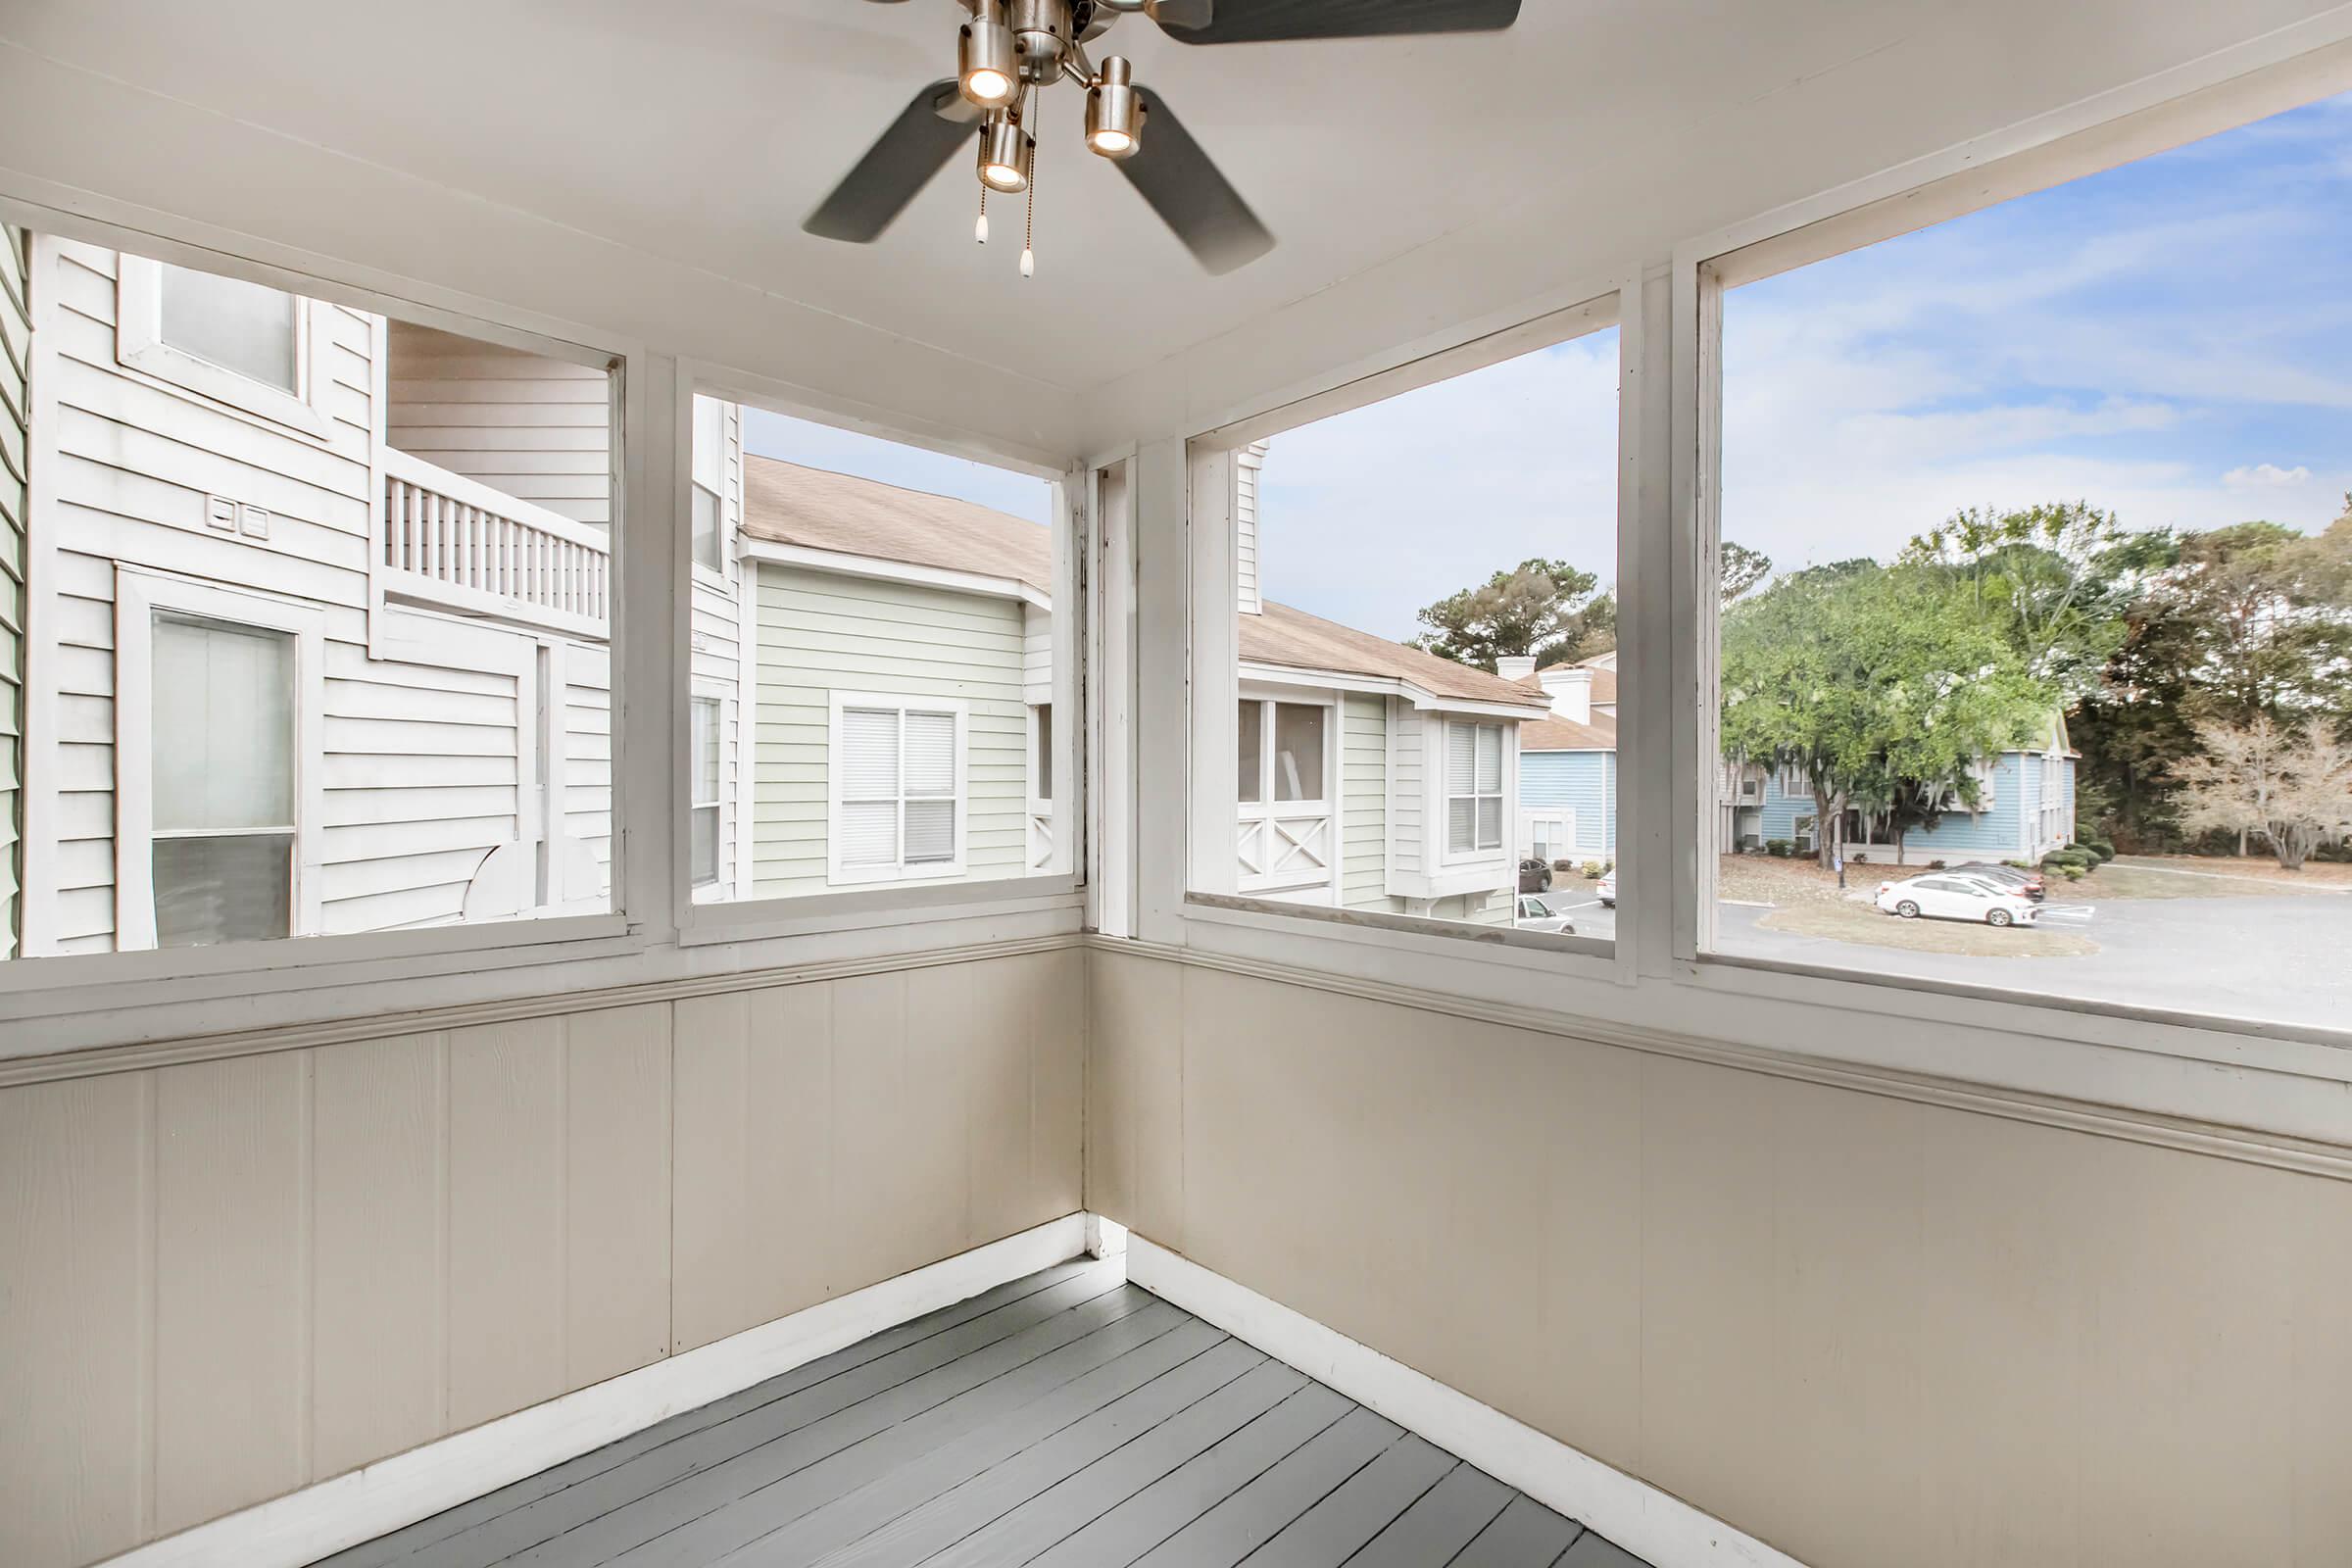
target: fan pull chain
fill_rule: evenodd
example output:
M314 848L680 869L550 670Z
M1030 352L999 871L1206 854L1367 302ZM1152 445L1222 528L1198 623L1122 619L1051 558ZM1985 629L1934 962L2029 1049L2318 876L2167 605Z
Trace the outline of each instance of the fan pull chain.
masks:
M1034 275L1033 238L1036 184L1036 152L1031 152L1031 167L1028 184L1024 228L1024 246L1020 259L1020 273L1025 279Z
M974 230L976 242L983 245L987 243L989 235L989 226L987 213L987 204L988 186L983 182L980 187L980 201L979 214Z

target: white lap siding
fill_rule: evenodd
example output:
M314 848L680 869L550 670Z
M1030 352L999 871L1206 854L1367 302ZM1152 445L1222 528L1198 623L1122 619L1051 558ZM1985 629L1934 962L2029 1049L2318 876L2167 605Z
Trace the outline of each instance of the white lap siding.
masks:
M1347 907L1398 913L1403 904L1387 893L1388 754L1388 699L1377 695L1346 694L1341 705L1342 785L1340 836L1341 904Z
M16 953L18 871L18 810L22 769L24 640L25 606L28 388L30 318L26 305L24 236L20 229L0 224L0 959Z
M492 850L519 839L534 816L537 759L550 735L564 736L562 826L610 860L610 661L603 647L559 644L564 685L550 714L541 697L542 640L528 632L393 605L369 627L368 566L375 512L369 472L374 318L311 302L312 374L327 434L307 434L121 366L116 356L117 255L44 237L34 251L37 361L47 386L32 445L47 466L30 552L36 609L27 662L41 719L28 762L28 854L38 850L46 899L25 931L28 952L107 951L116 944L118 725L115 607L119 571L127 567L315 610L323 615L322 668L304 673L320 691L320 821L304 823L320 866L320 931L339 934L459 919L473 876ZM268 509L268 537L255 538L207 526L208 495Z
M721 494L721 573L715 578L699 567L692 568L690 648L692 696L718 698L722 719L720 735L720 822L717 898L733 897L743 798L740 747L742 692L741 572L748 568L735 557L744 501L740 406L725 403L722 417L725 457Z
M394 320L388 326L390 372L386 430L390 446L581 522L607 527L611 519L610 377L602 370Z
M1023 606L1020 601L764 564L760 569L753 859L756 897L825 892L830 695L837 690L959 699L969 705L966 743L965 881L1019 876L1025 871L1026 736Z

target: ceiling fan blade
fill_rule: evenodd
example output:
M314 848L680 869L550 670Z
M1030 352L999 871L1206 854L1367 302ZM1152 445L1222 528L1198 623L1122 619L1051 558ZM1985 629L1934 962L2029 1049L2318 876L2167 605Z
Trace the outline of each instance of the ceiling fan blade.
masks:
M1257 259L1273 248L1274 238L1156 92L1138 88L1146 113L1140 150L1115 166L1211 274L1222 275Z
M958 147L972 140L977 119L951 78L923 87L802 225L812 235L856 243L869 243L880 236Z
M1192 44L1224 44L1500 30L1512 26L1518 19L1521 0L1158 0L1152 13L1170 37Z

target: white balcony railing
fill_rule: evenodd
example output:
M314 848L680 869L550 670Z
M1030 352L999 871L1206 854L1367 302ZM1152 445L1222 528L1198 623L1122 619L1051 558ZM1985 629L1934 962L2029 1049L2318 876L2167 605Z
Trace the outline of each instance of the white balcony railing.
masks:
M392 448L381 448L383 481L375 564L384 589L405 599L602 639L610 636L612 581L609 540L604 532Z
M1324 803L1286 804L1271 809L1244 805L1237 828L1238 892L1282 890L1325 884L1332 878L1334 859L1334 816Z

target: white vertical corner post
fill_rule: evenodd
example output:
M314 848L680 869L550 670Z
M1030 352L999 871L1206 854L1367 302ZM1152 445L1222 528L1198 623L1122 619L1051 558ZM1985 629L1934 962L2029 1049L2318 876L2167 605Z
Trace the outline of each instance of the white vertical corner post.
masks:
M688 899L688 770L692 764L686 693L691 662L691 507L677 455L691 449L692 391L671 355L646 354L630 360L613 392L620 440L614 444L615 480L622 505L612 545L620 579L614 605L613 732L639 742L620 746L612 816L616 903L634 934L673 943L681 921L678 906ZM642 744L658 735L666 745Z
M1234 767L1215 768L1210 760L1238 756L1239 613L1235 591L1236 524L1236 450L1196 440L1187 447L1189 548L1190 655L1187 672L1189 745L1194 765L1188 769L1186 880L1179 892L1235 893L1239 869L1235 847L1237 811Z
M1089 510L1085 688L1089 736L1085 747L1088 925L1104 936L1135 936L1137 813L1136 783L1136 563L1133 497L1134 459L1131 454L1101 463L1088 475Z
M1139 699L1135 711L1135 932L1140 938L1175 946L1186 942L1184 911L1189 802L1191 639L1187 444L1180 438L1163 438L1140 444L1133 460L1131 493L1136 574L1135 671Z
M1053 482L1051 495L1053 600L1051 645L1054 652L1052 672L1052 710L1058 721L1052 725L1052 846L1048 871L1056 876L1076 875L1086 868L1085 841L1088 828L1087 724L1083 722L1088 688L1087 663L1093 648L1089 587L1097 516L1092 470L1074 465Z

